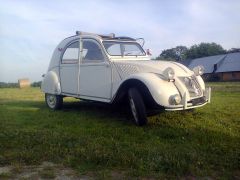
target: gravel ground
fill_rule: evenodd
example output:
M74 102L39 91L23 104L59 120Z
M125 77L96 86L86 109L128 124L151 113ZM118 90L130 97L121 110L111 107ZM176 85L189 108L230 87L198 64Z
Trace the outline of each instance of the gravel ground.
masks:
M64 166L54 164L50 162L43 162L41 165L37 166L16 166L18 165L12 166L6 166L0 167L0 179L14 179L12 180L19 179L39 179L37 180L46 179L65 180L82 180L95 179L92 177L78 174L77 172L69 168L63 167Z

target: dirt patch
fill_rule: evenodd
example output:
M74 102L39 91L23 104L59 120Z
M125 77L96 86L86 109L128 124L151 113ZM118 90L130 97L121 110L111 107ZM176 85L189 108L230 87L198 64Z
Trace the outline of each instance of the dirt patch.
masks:
M74 180L79 179L83 180L92 179L92 177L88 176L83 176L79 174L75 171L69 168L63 167L62 165L58 165L50 162L44 162L40 165L36 166L17 166L19 165L13 166L8 166L0 167L0 179L47 179L66 180Z

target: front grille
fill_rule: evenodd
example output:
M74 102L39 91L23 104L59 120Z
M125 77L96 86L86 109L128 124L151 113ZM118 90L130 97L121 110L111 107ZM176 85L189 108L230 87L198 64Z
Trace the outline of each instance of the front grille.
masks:
M192 103L193 106L199 105L205 103L206 101L206 97L201 97L199 98L193 99L189 101L188 102L188 103Z
M191 98L199 97L203 95L203 93L199 84L195 76L190 76L192 77L182 77L180 78L181 80L185 85L189 92Z

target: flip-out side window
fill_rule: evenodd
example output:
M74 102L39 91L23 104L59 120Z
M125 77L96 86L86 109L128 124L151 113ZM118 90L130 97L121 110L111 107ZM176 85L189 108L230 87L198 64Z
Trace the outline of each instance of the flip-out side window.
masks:
M83 42L83 55L82 53L83 61L93 62L91 61L104 61L104 56L102 52L102 50L98 42L92 39L84 39Z
M79 55L79 41L74 41L76 42L71 43L66 49L62 57L62 63L67 64L74 64L78 63Z

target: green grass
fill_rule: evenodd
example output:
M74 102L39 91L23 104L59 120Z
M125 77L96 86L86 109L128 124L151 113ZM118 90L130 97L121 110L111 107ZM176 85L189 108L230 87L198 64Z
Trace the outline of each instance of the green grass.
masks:
M39 88L21 89L0 89L0 166L15 164L31 165L40 164L44 161L50 161L72 167L83 174L92 173L99 177L107 177L112 172L124 173L124 176L161 178L210 177L220 179L229 179L239 177L240 165L240 113L239 109L240 99L240 83L211 83L209 86L213 86L212 103L207 105L192 112L164 112L149 119L149 124L144 127L137 127L127 118L122 110L114 110L110 107L92 103L84 102L66 97L63 110L59 111L52 111L47 108L44 102L44 97Z
M13 175L12 174L8 172L9 173L1 173L0 175L0 179L5 180L3 179L8 179L13 178Z

